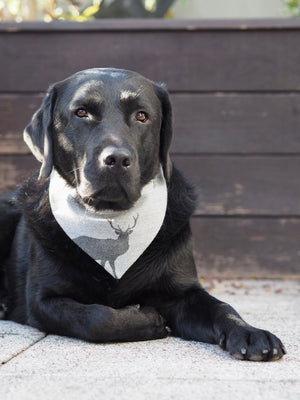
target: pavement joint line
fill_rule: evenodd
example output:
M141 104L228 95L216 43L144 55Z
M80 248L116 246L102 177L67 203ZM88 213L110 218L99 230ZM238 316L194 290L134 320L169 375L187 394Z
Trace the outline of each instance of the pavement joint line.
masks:
M34 346L45 338L47 335L45 334L44 336L39 338L35 341L34 342L29 344L26 348L24 348L12 355L4 361L3 360L0 364L0 367L8 363L15 358L22 354L29 349ZM20 334L19 334L10 333L7 335L20 336ZM2 337L2 334L1 335Z

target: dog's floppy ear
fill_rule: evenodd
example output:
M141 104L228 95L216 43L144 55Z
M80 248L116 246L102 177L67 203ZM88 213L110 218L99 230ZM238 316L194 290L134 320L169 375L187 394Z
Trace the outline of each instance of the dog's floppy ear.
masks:
M24 140L37 160L41 162L42 164L39 175L39 179L45 179L50 175L53 165L52 140L53 111L55 100L55 87L51 85L44 99L40 108L34 114L30 122L25 129L23 135Z
M160 100L161 104L162 116L162 120L160 134L160 157L162 164L165 178L167 182L170 180L172 173L172 163L170 158L169 151L173 133L172 128L172 109L171 104L168 93L164 86L165 85L154 84L157 95Z

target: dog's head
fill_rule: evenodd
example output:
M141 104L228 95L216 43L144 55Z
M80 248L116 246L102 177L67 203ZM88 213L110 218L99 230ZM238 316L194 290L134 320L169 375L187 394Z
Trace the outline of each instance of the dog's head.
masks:
M34 155L42 164L40 171L40 179L48 179L53 166L68 183L76 189L80 201L91 206L97 210L104 209L128 209L140 196L142 187L152 179L158 172L161 163L167 182L170 178L172 168L169 156L169 150L172 134L171 106L167 92L163 86L156 84L134 72L115 69L90 69L78 73L51 86L40 108L34 115L24 132L24 139Z

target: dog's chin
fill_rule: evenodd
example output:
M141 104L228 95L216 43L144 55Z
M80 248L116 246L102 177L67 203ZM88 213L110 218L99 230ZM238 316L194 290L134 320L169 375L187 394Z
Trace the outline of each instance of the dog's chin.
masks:
M89 197L90 198L84 198L83 201L85 207L89 209L97 212L106 210L119 211L124 211L130 209L134 204L134 202L126 201L122 201L113 199L109 200L97 199Z
M121 211L127 210L133 207L134 203L139 199L141 193L127 195L129 194L124 192L123 193L115 194L117 193L111 194L106 191L102 190L90 196L80 196L79 200L82 205L88 209L92 211L102 211L106 210Z

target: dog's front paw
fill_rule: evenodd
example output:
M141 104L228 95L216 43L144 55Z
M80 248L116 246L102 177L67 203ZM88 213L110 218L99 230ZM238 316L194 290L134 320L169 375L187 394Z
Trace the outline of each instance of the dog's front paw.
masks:
M220 339L220 346L225 350L226 350L237 359L255 361L274 361L280 359L286 352L285 348L281 341L274 335L270 332L252 327L252 326L247 325L245 326L236 326L226 333L222 333Z
M156 339L165 338L168 334L168 329L166 326L166 322L164 319L154 308L150 307L141 307L140 312L144 314L144 315L147 319L149 324L148 328L151 338Z
M168 330L164 319L154 308L150 307L141 307L138 305L130 306L123 308L126 313L126 318L131 327L133 331L132 336L129 340L143 340L160 339L166 337L168 334Z
M2 303L0 303L0 320L5 318L5 316L7 309L6 305Z

